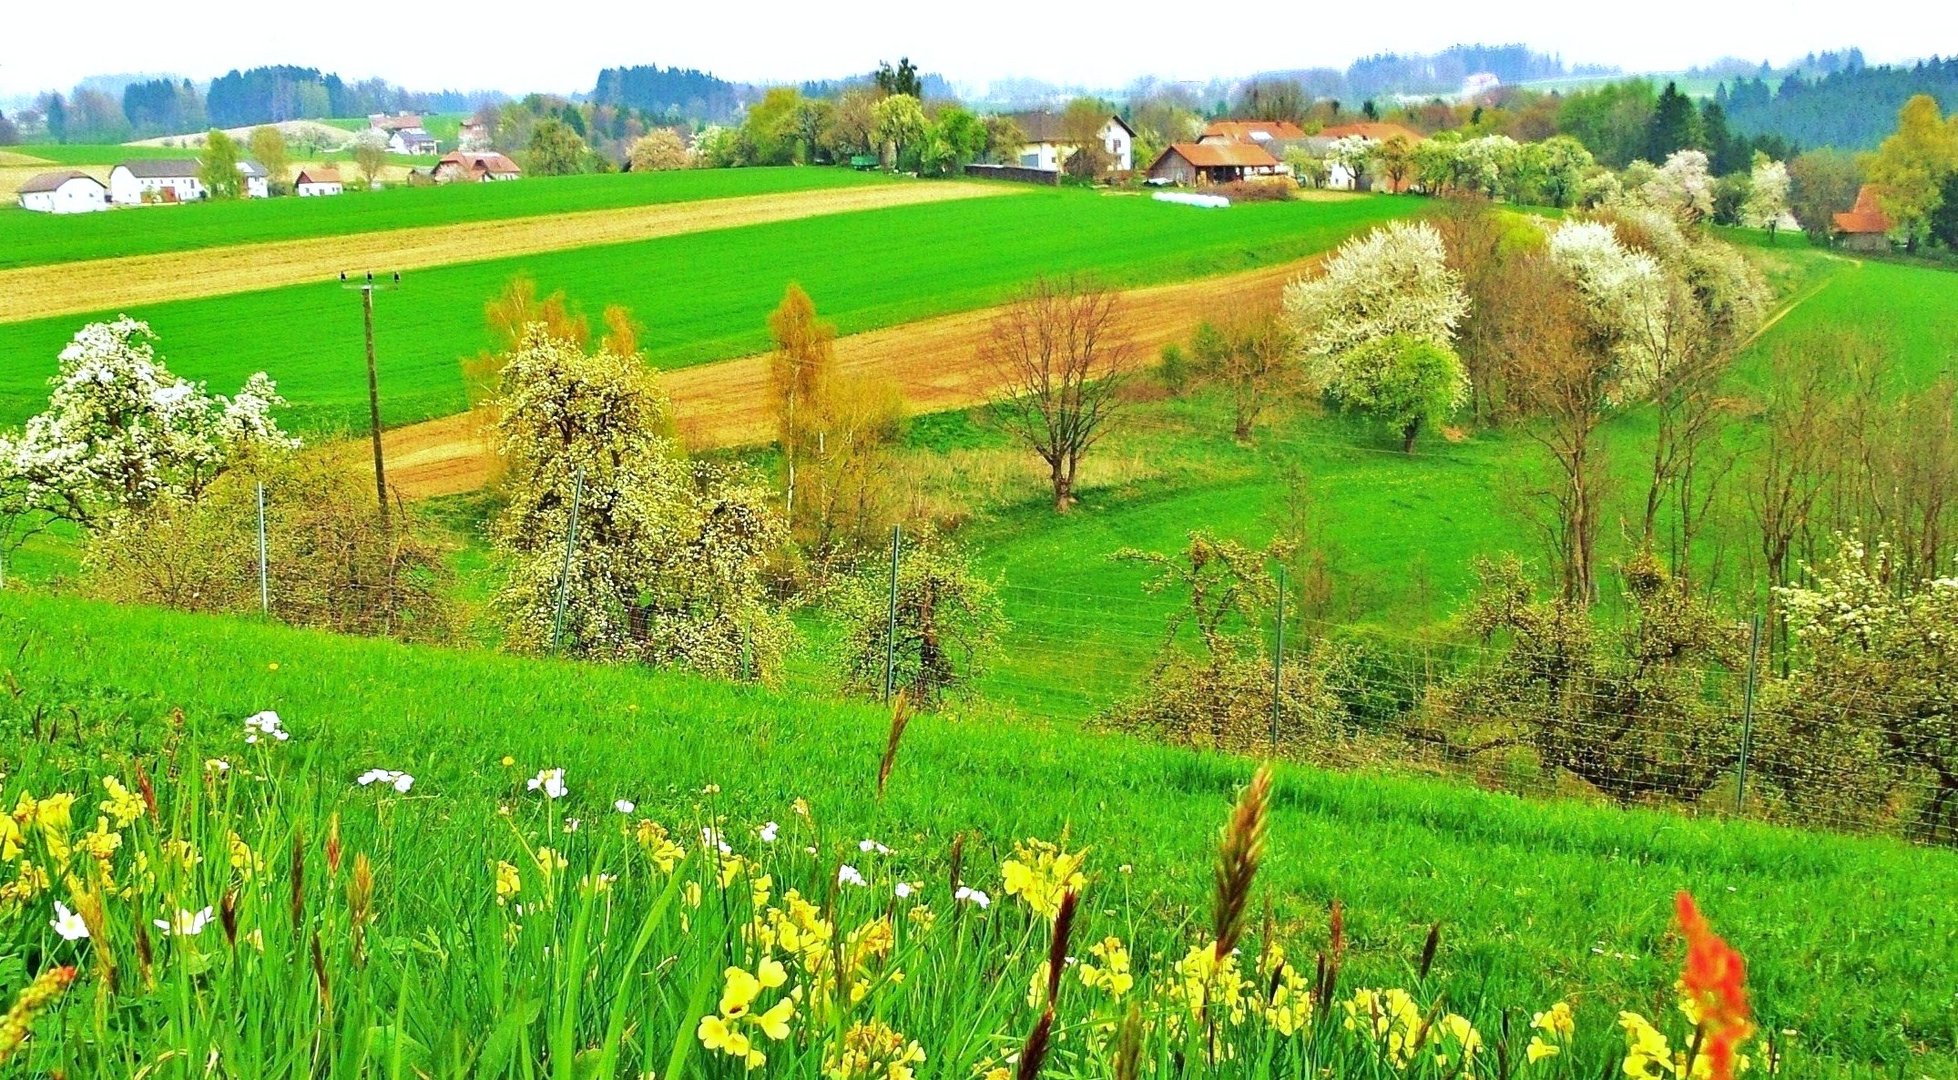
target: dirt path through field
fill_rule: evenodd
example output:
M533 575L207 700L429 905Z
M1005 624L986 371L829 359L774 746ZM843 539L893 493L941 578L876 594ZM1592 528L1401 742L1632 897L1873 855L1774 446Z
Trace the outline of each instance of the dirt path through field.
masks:
M849 374L874 374L897 383L914 413L942 411L983 402L993 388L989 371L977 360L977 350L997 309L983 309L840 338L835 344L839 371ZM767 441L773 432L766 402L766 356L752 356L671 371L662 376L683 438L696 449L748 445ZM1284 286L1317 262L1311 259L1241 273L1132 290L1124 294L1123 317L1137 343L1137 360L1152 364L1162 345L1183 339L1200 320L1223 309L1275 304ZM487 481L494 458L474 416L465 413L384 432L384 448L390 484L411 499L475 490Z
M737 197L376 232L31 267L0 271L0 323L325 281L350 268L380 267L408 270L616 243L870 209L1020 193L1013 186L956 182L918 182ZM154 209L136 212L167 214L169 209Z

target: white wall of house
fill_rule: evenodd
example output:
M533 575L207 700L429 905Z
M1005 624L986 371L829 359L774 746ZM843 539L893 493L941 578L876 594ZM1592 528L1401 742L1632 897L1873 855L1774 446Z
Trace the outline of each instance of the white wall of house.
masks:
M110 201L117 205L139 205L147 201L160 201L165 191L174 191L177 201L184 202L196 201L205 197L205 190L201 180L194 176L168 177L136 177L123 166L117 166L111 171L109 187Z
M1128 171L1134 167L1132 137L1127 130L1111 118L1100 131L1099 137L1105 150L1113 160L1112 168L1119 171ZM1023 167L1051 170L1061 170L1071 147L1051 142L1040 142L1022 145L1015 162Z
M100 211L108 208L107 193L103 185L93 179L77 177L67 180L54 190L21 194L20 201L23 208L34 211L61 214Z
M1102 128L1100 135L1104 148L1115 161L1115 168L1119 171L1127 171L1133 168L1133 158L1132 137L1126 129L1111 118Z
M269 179L265 177L244 176L245 194L247 198L268 198L270 194L269 187Z
M343 184L338 182L306 182L296 185L295 190L296 195L302 197L314 197L339 195L343 193Z

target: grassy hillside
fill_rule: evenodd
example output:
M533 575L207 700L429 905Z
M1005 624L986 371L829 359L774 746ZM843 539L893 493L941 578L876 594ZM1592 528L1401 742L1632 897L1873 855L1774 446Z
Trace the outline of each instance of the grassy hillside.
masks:
M844 334L992 304L1037 275L1089 272L1122 286L1160 282L1288 261L1326 249L1357 229L1421 208L1419 201L1383 198L1247 205L1216 214L1135 198L1062 190L847 214L458 266L408 275L401 289L377 297L376 331L385 419L392 425L455 412L465 406L457 360L486 346L482 305L516 275L531 274L544 292L561 288L594 315L606 304L625 304L647 329L640 339L653 363L670 368L765 350L765 319L790 281L799 281ZM173 371L229 389L254 370L267 369L294 406L291 423L305 432L363 423L366 409L358 297L332 282L145 307L128 312L151 322ZM59 350L88 316L0 325L0 355L17 358L0 373L0 423L13 424L40 408Z
M1060 729L1029 730L926 717L911 725L885 800L869 797L885 726L878 712L659 674L407 647L221 620L0 594L0 638L9 685L0 797L66 763L84 778L97 751L148 755L181 737L189 762L220 754L267 769L308 800L313 821L343 803L346 850L377 853L380 887L374 936L386 1002L411 955L421 980L457 979L476 954L408 948L463 904L480 917L484 859L512 845L493 807L525 800L517 778L545 766L564 766L572 793L555 812L600 824L620 795L686 833L710 809L734 836L772 819L791 824L790 799L809 800L823 858L857 859L860 835L890 841L896 864L943 893L943 855L953 833L965 834L965 879L1001 896L993 867L1012 840L1033 835L1093 848L1081 941L1121 933L1147 971L1151 955L1178 955L1205 920L1214 829L1247 764ZM1343 986L1405 984L1429 923L1441 921L1441 947L1428 988L1493 1033L1500 1007L1536 1007L1564 995L1578 1006L1582 1074L1599 1075L1619 1006L1663 1015L1679 951L1665 930L1673 890L1694 889L1728 938L1745 952L1762 1026L1799 1031L1795 1076L1938 1075L1951 1063L1958 1021L1948 976L1958 965L1958 864L1948 852L1663 814L1526 802L1415 779L1286 770L1279 781L1258 901L1306 950L1323 941L1326 904L1341 898L1354 950ZM240 718L275 707L295 736L267 757L237 756ZM376 815L350 778L376 765L413 772L416 791ZM458 983L422 1006L440 1016L468 993ZM1016 966L1004 991L1008 1008L1025 983Z
M457 185L364 192L352 190L340 197L230 201L76 216L59 216L27 212L0 213L0 268L7 268L406 228L857 185L880 182L876 175L837 169L781 168L529 178L513 183Z

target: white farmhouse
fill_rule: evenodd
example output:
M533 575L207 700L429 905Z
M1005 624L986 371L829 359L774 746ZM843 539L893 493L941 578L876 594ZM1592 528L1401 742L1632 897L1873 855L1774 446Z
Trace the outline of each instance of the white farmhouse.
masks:
M18 190L20 204L24 209L41 212L63 214L105 210L109 206L107 189L98 179L78 170L63 170L36 175L26 181Z
M343 194L343 182L337 169L322 167L302 170L298 175L295 185L295 195L302 197L329 196Z
M1049 112L1024 112L1007 114L1029 140L1020 148L1016 158L1019 165L1026 168L1059 171L1073 151L1075 146L1064 138L1061 115ZM1118 116L1110 115L1097 133L1098 138L1111 160L1110 170L1127 172L1133 167L1133 130Z
M241 191L246 198L266 198L270 196L269 181L269 174L263 166L254 161L239 161L236 166L242 180Z
M135 205L160 202L168 203L198 201L207 195L200 177L201 167L197 161L188 159L139 159L118 164L111 170L108 187L110 201L116 205Z
M412 127L394 131L390 135L388 145L390 152L408 155L433 155L439 152L439 144L427 131L419 127Z

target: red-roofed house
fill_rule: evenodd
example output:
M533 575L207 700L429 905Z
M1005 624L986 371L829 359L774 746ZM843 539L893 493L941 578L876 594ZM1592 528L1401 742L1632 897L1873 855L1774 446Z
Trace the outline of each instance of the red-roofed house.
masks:
M1402 125L1383 122L1359 122L1325 127L1319 133L1323 138L1334 139L1355 135L1378 142L1385 142L1398 137L1411 144L1423 141L1424 136Z
M438 182L479 182L513 180L520 177L520 170L516 163L503 154L494 152L468 153L457 151L443 156L433 169L433 179Z
M1833 215L1834 235L1841 246L1857 250L1887 250L1889 246L1888 234L1893 227L1893 222L1880 206L1877 189L1865 184L1859 191L1855 204L1851 210Z
M1167 147L1149 167L1148 176L1154 181L1183 184L1213 185L1239 181L1251 176L1277 175L1281 172L1280 162L1259 144L1220 141L1204 143L1178 143Z
M1302 139L1307 135L1297 124L1287 121L1216 121L1206 126L1197 143L1229 142L1262 144L1274 141L1282 142Z

